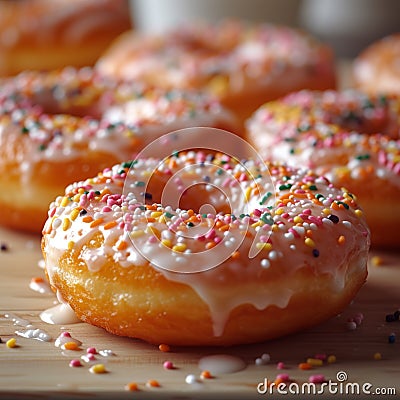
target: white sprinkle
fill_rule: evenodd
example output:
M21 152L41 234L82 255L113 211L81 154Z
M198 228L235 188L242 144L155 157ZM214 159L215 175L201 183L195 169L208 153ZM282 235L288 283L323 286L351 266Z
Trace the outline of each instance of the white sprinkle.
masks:
M186 376L185 381L188 384L193 384L198 382L198 381L195 375L194 374L190 374Z
M261 262L261 266L266 269L270 267L270 261L267 259L262 259Z

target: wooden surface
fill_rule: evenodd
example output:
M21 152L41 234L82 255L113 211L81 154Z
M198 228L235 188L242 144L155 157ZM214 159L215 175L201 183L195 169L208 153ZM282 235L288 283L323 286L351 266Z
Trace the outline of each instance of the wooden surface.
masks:
M232 398L261 398L256 386L266 378L273 381L278 373L286 373L298 383L306 381L310 375L321 374L335 382L338 371L345 371L348 376L348 382L371 383L373 391L377 388L396 388L397 395L389 398L398 398L400 394L400 322L385 323L385 315L394 312L400 305L399 285L400 281L400 254L372 251L371 257L380 256L381 266L370 265L368 280L354 301L342 314L313 329L277 340L261 344L221 349L172 348L169 353L161 352L158 348L139 341L113 336L100 329L81 323L65 326L48 325L39 319L40 312L54 304L54 295L36 293L28 286L32 277L43 276L43 271L37 266L41 256L38 238L0 229L0 242L5 242L9 249L0 253L1 278L0 285L0 336L4 342L12 337L17 337L18 348L8 348L5 343L0 343L0 397L17 394L28 397L42 393L69 398L75 398L113 393L113 397L160 398L168 397L183 398L217 398L228 394ZM246 369L232 374L222 374L197 385L186 384L185 379L188 374L199 376L198 360L203 356L217 353L236 355L244 359L248 365ZM14 333L17 328L5 315L10 312L30 321L35 327L45 330L55 339L61 332L66 330L83 343L79 351L63 351L54 346L54 341L46 342L19 337ZM69 368L69 361L84 354L87 347L112 350L116 356L104 358L98 356L98 362L105 363L108 373L99 375L90 374L88 364L78 368ZM298 369L298 364L317 353L334 354L338 362L306 371ZM363 313L364 319L361 325L354 331L347 330L346 320L359 312ZM268 365L256 366L254 360L264 353L270 353L271 361ZM141 391L136 393L124 391L125 384L133 381L137 382ZM145 384L150 379L156 379L160 384L160 388L147 388ZM177 368L173 370L165 370L162 365L165 360L171 360ZM398 334L398 342L388 344L388 336L393 332ZM285 362L287 369L280 371L276 368L277 362ZM382 360L375 360L373 355L378 352L382 354Z

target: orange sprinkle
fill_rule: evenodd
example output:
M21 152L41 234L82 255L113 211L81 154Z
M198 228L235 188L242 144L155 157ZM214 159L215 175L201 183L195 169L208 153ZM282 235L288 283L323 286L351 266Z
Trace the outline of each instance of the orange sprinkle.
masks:
M308 370L312 369L312 365L310 363L304 362L305 363L300 363L298 366L299 369L304 370Z
M33 277L31 280L32 282L37 283L43 283L44 281L45 280L41 277Z
M240 252L238 251L234 251L231 256L232 259L239 259L240 257Z
M117 222L115 221L111 221L109 222L104 225L104 229L107 230L108 230L116 226L117 224Z
M340 235L337 241L338 243L342 245L343 244L344 244L346 240L345 237L346 236Z
M82 218L82 221L86 223L89 223L93 221L93 218L90 216L86 216Z
M205 247L206 247L207 250L212 248L215 247L216 243L214 242L208 242Z
M70 342L66 342L62 347L66 350L78 350L79 348L78 344L76 342L72 342L72 341Z
M209 372L211 371L205 370L201 372L200 377L204 379L212 379L213 377L211 373Z
M139 389L138 384L135 382L131 382L126 385L125 386L125 390L130 391L138 391Z
M160 385L158 381L153 379L151 379L147 381L146 385L149 387L160 387Z
M122 240L119 240L121 241L117 242L116 246L117 250L121 250L119 251L126 249L128 246L127 242Z
M100 225L104 222L104 219L103 218L99 218L97 219L92 222L91 221L90 228L96 227Z
M160 351L165 352L169 352L170 350L170 346L167 344L160 344L158 347Z

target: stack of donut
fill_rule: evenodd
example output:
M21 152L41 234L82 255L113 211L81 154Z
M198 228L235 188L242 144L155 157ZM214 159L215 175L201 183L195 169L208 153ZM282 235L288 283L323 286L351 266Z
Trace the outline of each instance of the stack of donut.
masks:
M161 34L141 35L134 31L123 33L99 60L97 66L101 73L126 79L140 79L166 88L174 87L205 90L217 96L224 106L228 107L242 120L246 119L255 109L266 101L279 97L292 91L306 88L323 90L334 88L336 83L333 53L330 48L305 32L284 26L268 24L251 24L236 20L224 20L216 24L193 23Z

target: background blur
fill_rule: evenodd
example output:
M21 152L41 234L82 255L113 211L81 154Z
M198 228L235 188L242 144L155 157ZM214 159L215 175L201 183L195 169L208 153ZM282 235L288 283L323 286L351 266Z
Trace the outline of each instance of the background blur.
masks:
M355 56L364 48L374 40L395 32L400 32L400 0L394 0L130 0L133 22L138 30L149 31L161 31L180 22L198 18L207 19L213 21L223 17L241 17L249 20L281 23L303 28L331 45L339 57L350 58Z

